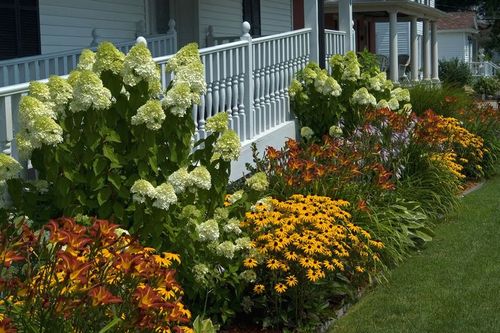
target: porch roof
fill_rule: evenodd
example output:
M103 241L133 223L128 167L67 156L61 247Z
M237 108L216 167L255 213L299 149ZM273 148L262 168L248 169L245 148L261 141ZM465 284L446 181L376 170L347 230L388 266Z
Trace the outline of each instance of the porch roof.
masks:
M353 12L369 12L382 18L387 18L387 12L396 11L400 14L407 16L414 16L423 19L427 19L436 20L441 18L448 17L447 13L432 7L418 3L412 0L353 0L352 7L353 5ZM336 13L338 8L338 4L339 0L325 0L325 12Z

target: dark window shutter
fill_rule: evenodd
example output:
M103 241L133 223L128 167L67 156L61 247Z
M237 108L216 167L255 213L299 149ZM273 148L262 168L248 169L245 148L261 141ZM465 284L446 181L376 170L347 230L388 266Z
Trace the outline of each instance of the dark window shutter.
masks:
M2 0L0 3L0 60L35 55L40 54L40 36L38 0Z
M243 21L249 22L251 26L250 34L253 36L261 36L261 31L260 0L243 0Z

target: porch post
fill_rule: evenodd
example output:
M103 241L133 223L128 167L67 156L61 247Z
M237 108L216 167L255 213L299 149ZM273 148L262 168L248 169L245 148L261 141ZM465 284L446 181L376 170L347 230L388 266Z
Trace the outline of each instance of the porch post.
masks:
M390 22L389 26L390 34L390 75L390 79L394 82L398 82L399 77L398 58L398 44L397 21L397 11L392 11L388 13Z
M310 60L319 64L320 63L319 54L319 33L318 10L318 0L304 0L304 22L306 28L311 28L310 45ZM322 61L324 62L324 58Z
M352 24L353 20L352 7L352 0L339 0L338 5L339 30L346 32L344 43L344 52L350 51L354 51L353 39Z
M424 46L423 61L423 79L427 81L429 81L431 77L430 78L431 63L430 59L431 53L431 45L429 31L429 19L424 19L423 24L423 42Z
M418 71L418 63L419 59L418 48L417 25L417 18L415 17L411 17L411 62L410 60L411 68L411 77L412 81L416 81L415 82L419 80Z
M436 21L432 21L431 24L431 29L432 51L432 80L435 82L439 82L439 73L438 50L437 29L437 25Z

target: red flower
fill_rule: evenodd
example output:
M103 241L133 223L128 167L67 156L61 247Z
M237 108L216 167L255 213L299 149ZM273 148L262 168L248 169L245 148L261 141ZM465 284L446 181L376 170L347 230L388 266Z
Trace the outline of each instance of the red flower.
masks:
M155 308L165 307L165 303L159 295L154 289L147 285L142 285L137 288L133 295L138 302L138 307L145 310Z
M103 286L99 286L91 289L88 293L89 297L91 297L92 301L92 306L96 306L110 304L121 303L122 299L119 297L115 296L108 290L104 287Z
M24 257L15 251L11 250L3 250L0 254L0 264L8 269L14 261L21 261L25 259Z

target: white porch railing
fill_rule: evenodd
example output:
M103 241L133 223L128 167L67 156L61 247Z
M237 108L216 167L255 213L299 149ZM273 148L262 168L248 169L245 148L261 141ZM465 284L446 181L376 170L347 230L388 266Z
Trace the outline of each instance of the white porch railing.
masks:
M325 29L325 57L326 67L328 67L328 62L331 57L336 54L345 54L345 42L346 34L344 31L340 31Z
M0 61L0 87L37 80L45 79L52 75L65 75L72 71L78 63L79 56L82 50L77 49L68 51L14 59L2 61ZM149 49L154 57L159 57L177 52L177 39L175 31L164 35L150 36L147 40ZM129 41L131 42L117 43L116 46L122 52L127 53L137 41Z
M469 65L473 76L493 76L500 72L500 66L492 62L488 61L483 61L481 62L470 62Z

